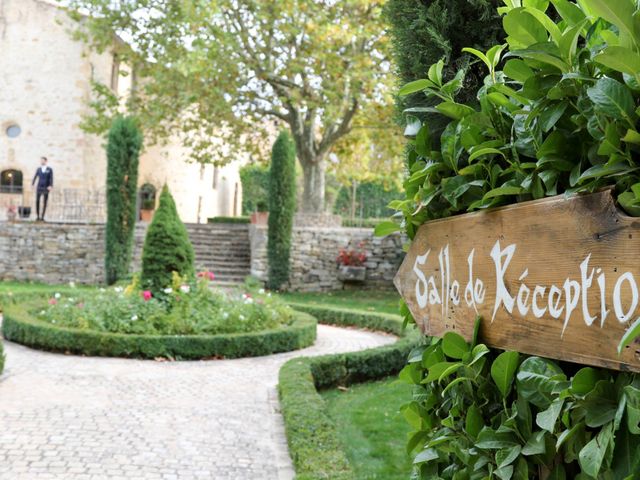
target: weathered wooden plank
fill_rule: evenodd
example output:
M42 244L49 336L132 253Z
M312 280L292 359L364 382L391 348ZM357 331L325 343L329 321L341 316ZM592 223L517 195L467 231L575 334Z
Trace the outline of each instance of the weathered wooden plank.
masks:
M629 217L617 210L610 189L597 193L566 198L560 196L429 222L421 226L395 279L395 284L422 330L428 335L441 336L447 331L455 331L471 340L476 315L483 317L481 339L490 346L574 362L623 370L640 371L640 344L633 344L618 355L617 346L626 330L639 316L640 244L640 218Z

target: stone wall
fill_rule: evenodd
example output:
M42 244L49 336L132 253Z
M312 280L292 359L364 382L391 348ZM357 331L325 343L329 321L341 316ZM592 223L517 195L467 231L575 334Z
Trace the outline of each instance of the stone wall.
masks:
M338 278L338 269L336 261L340 249L350 245L354 247L361 242L365 242L365 250L367 254L365 288L392 288L392 280L404 257L402 247L403 239L399 233L382 238L374 237L372 229L360 228L306 228L294 227L292 239L291 264L292 269L288 289L292 291L328 291L341 289L345 286ZM267 227L251 225L250 229L251 249L251 274L262 280L266 280L268 265L266 245L267 245Z
M104 224L60 224L16 223L0 222L0 278L7 280L36 281L47 283L65 283L73 281L79 283L102 283L104 279Z

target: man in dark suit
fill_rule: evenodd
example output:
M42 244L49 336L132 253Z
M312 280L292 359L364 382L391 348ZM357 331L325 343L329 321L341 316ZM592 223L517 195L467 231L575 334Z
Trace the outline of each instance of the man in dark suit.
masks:
M41 167L37 169L32 182L32 187L37 181L36 200L37 221L44 221L45 212L47 206L48 196L53 187L53 171L47 164L47 158L43 156L41 159ZM43 199L43 204L42 215L40 215L40 202L41 196Z

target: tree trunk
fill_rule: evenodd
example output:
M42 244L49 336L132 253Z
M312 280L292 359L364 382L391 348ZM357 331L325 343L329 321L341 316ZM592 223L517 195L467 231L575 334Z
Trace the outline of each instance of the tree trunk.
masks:
M323 213L325 205L325 175L326 167L324 159L312 162L305 162L301 161L303 172L304 181L303 200L300 211L307 213Z

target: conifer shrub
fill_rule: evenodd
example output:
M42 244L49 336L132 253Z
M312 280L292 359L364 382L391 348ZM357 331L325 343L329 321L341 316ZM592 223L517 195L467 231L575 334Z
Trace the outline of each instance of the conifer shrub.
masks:
M114 121L108 135L107 150L107 180L106 184L107 208L105 265L106 283L111 284L127 275L131 259L135 226L136 200L139 156L143 141L142 135L134 119L130 117L117 117Z
M185 227L178 215L174 200L169 191L168 187L165 185L160 196L158 208L148 229L143 247L141 281L142 286L149 289L156 296L161 296L164 289L171 284L173 271L183 277L188 278L194 275L194 252Z
M269 174L269 210L270 214L268 222L268 261L269 265L268 278L268 285L270 289L278 290L288 281L290 272L290 255L293 220L296 204L296 191L295 168L296 154L294 144L290 136L286 131L282 131L273 146L271 167Z

